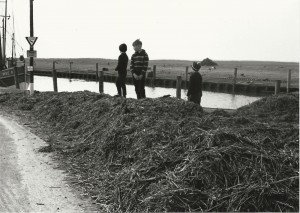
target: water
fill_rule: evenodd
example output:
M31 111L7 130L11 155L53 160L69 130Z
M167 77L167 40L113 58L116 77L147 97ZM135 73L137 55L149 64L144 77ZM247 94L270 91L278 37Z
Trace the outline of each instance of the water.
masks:
M241 95L235 95L223 93L219 93L213 92L203 91L203 94L201 102L201 107L213 108L232 109L236 109L240 107L251 103L261 98L259 97L253 97ZM69 92L82 91L86 90L99 93L99 86L98 82L89 81L74 79L71 80L63 78L57 78L58 86L58 92ZM146 87L146 96L151 98L155 98L160 97L166 95L171 95L171 97L176 97L176 89L172 88L152 87ZM42 92L49 91L53 91L53 81L51 77L34 76L34 89ZM116 83L104 82L104 93L114 96L118 93L115 84ZM136 94L133 85L126 85L127 89L127 98L136 98ZM187 100L186 90L182 90L181 95L181 99Z

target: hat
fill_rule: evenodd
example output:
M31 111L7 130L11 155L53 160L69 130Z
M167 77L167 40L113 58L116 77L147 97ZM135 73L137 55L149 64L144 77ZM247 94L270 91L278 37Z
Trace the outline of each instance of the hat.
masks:
M194 71L199 71L201 67L201 62L193 62L193 65L191 66Z
M123 45L122 43L119 47L119 50L122 52L126 52L127 50L127 45L123 43Z

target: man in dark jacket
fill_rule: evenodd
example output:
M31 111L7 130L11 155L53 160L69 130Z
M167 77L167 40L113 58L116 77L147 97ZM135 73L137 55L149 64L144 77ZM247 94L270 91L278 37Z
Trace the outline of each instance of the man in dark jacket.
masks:
M190 77L189 86L187 96L188 96L188 100L193 102L197 104L200 104L202 95L202 77L199 71L201 67L201 63L199 62L193 62L192 68L195 72L192 73Z
M119 47L119 49L121 53L118 59L118 64L115 70L118 71L118 76L116 82L116 86L118 91L118 95L121 96L125 97L126 99L126 85L125 85L127 73L128 57L126 53L127 49L127 45L125 44L121 44Z
M133 81L135 88L136 93L137 95L137 99L145 98L146 97L145 90L145 83L146 73L148 66L149 59L147 54L145 50L143 49L142 48L142 43L139 39L133 42L133 47L135 51L131 58L131 64L130 69L132 73L133 77Z

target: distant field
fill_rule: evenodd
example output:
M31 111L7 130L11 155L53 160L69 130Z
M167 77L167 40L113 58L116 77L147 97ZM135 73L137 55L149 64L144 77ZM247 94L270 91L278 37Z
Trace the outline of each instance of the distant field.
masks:
M238 68L238 83L272 84L270 81L279 80L286 81L287 77L287 72L290 68L292 71L292 79L291 86L299 88L299 63L291 62L274 62L252 61L215 61L218 65L215 70L209 70L208 67L202 67L200 71L204 81L219 82L231 82L231 79L225 79L233 76L234 68ZM103 68L108 68L108 71L104 72L111 75L116 74L115 69L117 62L116 60L106 59L92 59L88 58L84 59L56 59L53 58L49 59L36 59L35 63L36 65L36 70L52 70L52 61L57 60L60 62L55 66L58 71L69 71L69 62L73 61L72 68L72 72L94 72L96 69L96 63L99 63L99 71ZM151 68L156 65L157 78L176 78L177 75L181 75L185 80L185 67L191 65L193 61L173 60L153 60L148 63ZM281 85L284 86L285 82ZM191 71L190 67L188 71ZM258 80L251 80L256 79Z

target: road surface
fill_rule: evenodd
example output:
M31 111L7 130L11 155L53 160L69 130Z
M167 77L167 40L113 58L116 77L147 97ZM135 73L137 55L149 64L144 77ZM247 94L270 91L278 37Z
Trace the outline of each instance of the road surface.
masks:
M24 127L18 124L11 119L0 114L0 212L75 212L80 212L91 211L92 207L90 203L79 198L79 193L68 185L66 178L66 174L62 171L55 168L57 164L51 157L50 153L42 153L37 151L40 147L48 145L35 135L31 133Z

